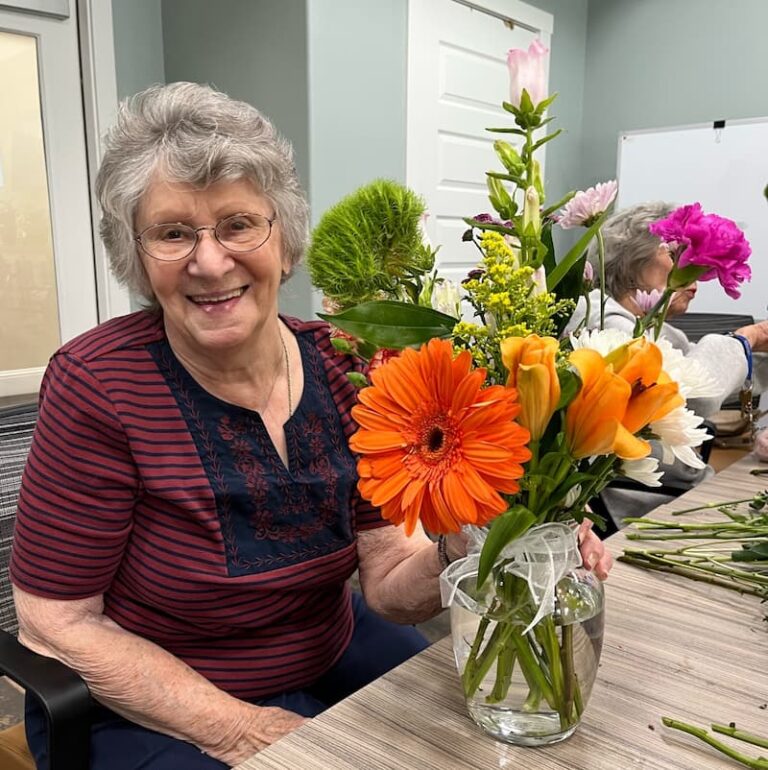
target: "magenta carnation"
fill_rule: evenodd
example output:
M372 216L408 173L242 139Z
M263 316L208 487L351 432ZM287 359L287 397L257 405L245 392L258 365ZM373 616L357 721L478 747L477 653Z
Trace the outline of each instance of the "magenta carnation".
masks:
M649 225L649 231L668 243L676 243L683 248L676 259L676 267L681 269L691 265L700 267L704 270L697 280L707 281L717 278L727 294L734 299L740 297L739 284L751 278L751 270L747 262L751 252L751 248L742 231L732 220L713 214L704 214L699 202L678 208L665 218Z

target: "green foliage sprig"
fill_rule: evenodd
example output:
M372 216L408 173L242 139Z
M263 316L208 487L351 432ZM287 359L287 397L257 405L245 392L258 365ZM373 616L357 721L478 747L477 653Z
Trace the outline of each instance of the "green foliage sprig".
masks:
M326 212L314 231L307 255L307 262L313 284L342 309L372 299L408 299L416 304L426 275L433 269L435 252L423 243L420 220L425 211L425 202L411 190L391 180L379 179L357 190L343 199Z

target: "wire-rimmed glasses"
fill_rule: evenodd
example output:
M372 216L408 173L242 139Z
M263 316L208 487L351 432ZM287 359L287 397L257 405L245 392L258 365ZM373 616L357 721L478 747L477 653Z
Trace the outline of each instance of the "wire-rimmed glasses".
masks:
M259 214L247 213L238 213L222 219L213 226L203 226L195 228L181 223L164 223L151 225L135 236L135 240L147 255L160 261L177 261L185 258L192 254L199 242L201 231L211 230L218 243L228 250L235 252L249 252L258 249L269 239L276 216L271 219Z

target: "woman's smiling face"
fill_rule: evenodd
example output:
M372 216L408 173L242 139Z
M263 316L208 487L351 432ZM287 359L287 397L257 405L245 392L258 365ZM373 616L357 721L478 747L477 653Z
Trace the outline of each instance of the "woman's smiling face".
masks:
M163 311L166 331L176 350L190 356L201 355L207 358L233 354L256 339L265 323L276 318L280 283L289 266L283 255L279 222L274 222L269 239L253 252L231 251L217 241L212 230L200 231L197 246L189 257L173 262L160 261L141 251L141 258L154 294ZM138 205L134 229L138 233L153 225L163 223L179 223L195 228L213 226L226 217L242 213L259 214L270 219L274 217L274 207L248 180L219 181L203 189L189 184L160 181L152 182Z

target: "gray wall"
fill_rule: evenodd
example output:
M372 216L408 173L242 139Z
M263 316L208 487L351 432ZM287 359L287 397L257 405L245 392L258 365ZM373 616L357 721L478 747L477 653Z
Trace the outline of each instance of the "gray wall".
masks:
M112 0L117 93L119 99L133 94L152 84L165 82L165 73L163 55L163 34L161 14L161 0Z
M362 184L382 176L405 181L407 41L407 0L308 0L310 163L310 193L314 222L332 204Z
M588 0L525 0L528 4L552 14L554 18L554 28L551 40L550 83L550 93L557 92L558 96L548 113L557 117L550 127L563 129L564 133L547 145L545 180L549 203L554 203L569 191L582 185L581 166L583 108L585 85L584 79L586 59Z
M718 0L589 0L585 101L584 105L582 177L585 185L615 176L618 135L620 131L700 123L722 118L731 119L765 116L768 112L766 85L768 77L765 37L768 26L768 3L763 0L740 0L726 4Z
M309 178L309 142L306 26L306 0L216 0L163 0L162 7L166 81L184 80L208 83L234 97L254 105L272 120L276 126L293 144L297 170L305 188ZM307 274L300 267L281 292L281 309L285 312L303 317L309 316L311 290Z

